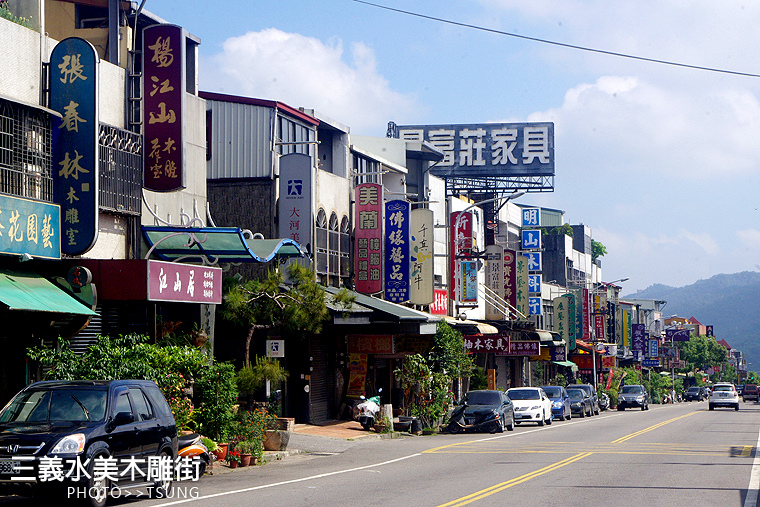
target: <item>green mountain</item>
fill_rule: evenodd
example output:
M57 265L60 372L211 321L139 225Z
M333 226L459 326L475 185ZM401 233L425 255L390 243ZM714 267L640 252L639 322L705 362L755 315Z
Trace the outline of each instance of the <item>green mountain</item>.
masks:
M760 312L757 307L760 300L760 272L741 272L733 274L720 274L705 280L700 280L691 285L677 288L660 284L656 284L634 294L630 294L621 298L659 299L667 301L662 312L665 318L675 315L685 318L695 317L702 325L713 325L716 339L725 339L733 349L741 350L746 356L749 371L760 371Z

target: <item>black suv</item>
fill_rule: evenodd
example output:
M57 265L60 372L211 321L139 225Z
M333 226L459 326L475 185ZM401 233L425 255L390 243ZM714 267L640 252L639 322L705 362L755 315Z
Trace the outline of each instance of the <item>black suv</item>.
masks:
M704 387L698 386L691 386L687 391L685 395L685 401L703 401L707 398L707 394Z
M156 497L165 497L171 487L177 450L177 429L172 413L163 395L154 382L142 380L116 380L112 381L49 381L33 383L16 395L0 412L0 493L47 493L52 491L70 498L77 498L90 505L99 507L105 504L109 494L123 496L145 492Z

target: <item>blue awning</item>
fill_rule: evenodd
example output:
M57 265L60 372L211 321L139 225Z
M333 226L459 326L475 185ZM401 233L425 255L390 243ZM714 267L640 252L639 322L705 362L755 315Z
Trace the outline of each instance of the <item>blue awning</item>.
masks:
M155 253L161 260L175 261L187 258L204 258L210 263L238 263L251 262L266 263L276 258L305 256L299 244L291 239L264 239L250 238L250 233L239 228L204 227L197 228L151 226L142 226L143 234L150 248L149 253Z

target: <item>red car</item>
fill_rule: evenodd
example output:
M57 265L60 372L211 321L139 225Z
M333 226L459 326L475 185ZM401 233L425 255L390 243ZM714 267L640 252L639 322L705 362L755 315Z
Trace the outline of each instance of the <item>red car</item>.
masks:
M742 391L742 398L744 403L748 400L760 401L760 392L756 384L746 384Z

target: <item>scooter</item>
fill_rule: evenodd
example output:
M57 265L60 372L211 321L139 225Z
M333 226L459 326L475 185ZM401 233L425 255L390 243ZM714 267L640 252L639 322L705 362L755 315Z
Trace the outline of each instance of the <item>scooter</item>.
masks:
M201 436L196 432L191 434L178 436L178 476L182 479L186 478L195 481L200 480L210 463L210 454L207 447L202 443Z
M602 394L599 398L599 407L601 411L606 411L609 407L610 401L609 397L607 393L602 393Z
M468 406L465 402L455 408L451 414L449 424L447 428L449 432L453 434L470 431L486 431L490 433L501 432L503 427L498 414L491 408L468 413L468 418L474 416L472 424L467 424L465 418L465 412ZM507 430L512 430L515 425L507 426Z
M365 400L356 407L358 414L357 418L363 428L368 431L374 426L377 416L380 411L380 404L381 402L379 393L383 391L381 387L378 391L378 395L366 399L363 395L359 398Z

